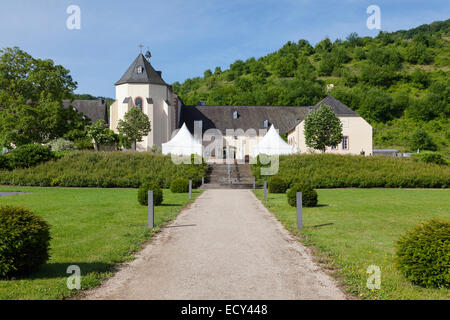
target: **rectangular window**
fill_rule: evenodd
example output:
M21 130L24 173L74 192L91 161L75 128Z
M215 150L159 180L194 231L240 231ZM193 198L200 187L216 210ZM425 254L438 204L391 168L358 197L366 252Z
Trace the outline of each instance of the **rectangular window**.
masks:
M331 150L336 150L339 148L336 146L331 146Z
M342 142L342 149L344 150L348 150L349 148L349 140L348 136L344 136Z

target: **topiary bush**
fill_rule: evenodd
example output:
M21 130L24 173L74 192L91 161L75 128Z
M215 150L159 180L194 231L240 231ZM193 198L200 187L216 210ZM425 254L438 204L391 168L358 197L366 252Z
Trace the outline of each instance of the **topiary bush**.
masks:
M176 193L185 193L189 192L189 180L184 178L176 178L178 179L174 179L171 184L170 187L171 192Z
M138 190L138 202L142 205L148 206L148 192L149 190L153 190L153 199L154 205L160 205L163 201L163 192L161 188L160 188L158 184L150 182L151 183L145 183L140 186Z
M399 238L396 243L396 263L398 268L409 280L415 284L427 287L450 287L450 222L436 219L423 223L408 231Z
M49 146L44 146L37 144L29 144L21 146L14 150L8 155L11 168L28 168L36 165L43 162L46 162L55 158L54 154Z
M42 219L34 214L26 208L5 206L7 207L0 207L0 278L4 278L13 275L19 275L28 273L37 269L49 259L49 247L51 238L49 231L49 225Z
M287 189L287 183L281 178L277 176L274 176L269 180L268 187L270 193L285 193Z
M317 205L318 201L318 197L317 193L310 185L303 183L297 183L292 186L287 192L287 199L290 206L296 207L296 193L298 192L302 192L302 205L305 207L313 207Z

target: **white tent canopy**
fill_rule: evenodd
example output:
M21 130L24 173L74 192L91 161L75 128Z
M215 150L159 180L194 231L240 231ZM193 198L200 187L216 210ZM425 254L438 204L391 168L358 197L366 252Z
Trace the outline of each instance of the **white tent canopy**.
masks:
M172 139L166 143L162 143L162 153L165 155L169 154L180 155L184 155L188 156L192 154L202 155L202 144L196 141L192 135L187 128L185 124L183 125Z
M253 151L254 158L260 154L273 155L283 155L296 153L295 152L294 148L288 144L282 139L273 125L272 125L266 135L261 139L259 143L254 146Z

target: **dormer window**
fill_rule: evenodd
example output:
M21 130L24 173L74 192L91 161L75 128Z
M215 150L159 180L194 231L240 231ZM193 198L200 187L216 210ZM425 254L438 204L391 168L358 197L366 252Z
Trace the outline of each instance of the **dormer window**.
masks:
M269 126L269 121L268 120L264 120L263 124L264 128L268 128Z
M237 111L233 111L233 119L238 119L239 115Z
M137 72L138 74L142 74L143 72L143 67L142 66L138 66L137 68Z

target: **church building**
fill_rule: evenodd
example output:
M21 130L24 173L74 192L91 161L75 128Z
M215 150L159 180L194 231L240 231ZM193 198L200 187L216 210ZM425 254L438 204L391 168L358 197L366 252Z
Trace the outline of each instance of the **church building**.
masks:
M118 119L122 119L131 107L138 106L148 115L151 123L151 133L137 144L137 151L148 151L155 145L160 147L171 139L176 131L185 124L193 135L199 131L203 134L214 130L223 134L223 154L207 153L206 156L220 158L224 156L230 156L237 159L246 159L253 154L252 149L269 129L273 125L280 135L285 135L287 141L297 153L310 153L315 151L307 148L303 134L303 121L308 114L323 104L330 106L342 122L344 138L341 144L335 148L330 148L325 152L343 154L372 154L372 127L359 115L330 95L314 106L209 106L202 104L195 106L186 106L162 78L162 72L154 69L149 60L151 56L148 51L145 57L142 53L137 57L124 74L115 84L116 92L116 99L110 108L110 128L117 132ZM203 141L204 149L211 141ZM251 131L257 134L249 136L245 133ZM196 135L199 140L202 138Z

